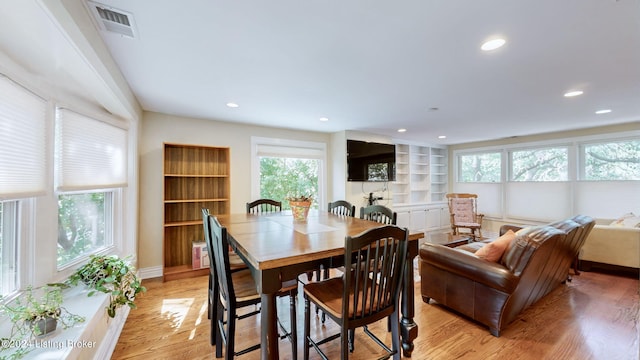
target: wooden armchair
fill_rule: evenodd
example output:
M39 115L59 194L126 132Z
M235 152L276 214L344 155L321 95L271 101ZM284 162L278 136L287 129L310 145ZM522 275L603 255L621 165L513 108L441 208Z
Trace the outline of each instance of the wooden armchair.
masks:
M470 230L470 234L474 239L478 239L482 238L481 226L484 215L477 213L477 194L461 193L447 193L446 197L448 201L448 205L450 214L450 219L453 235L460 234L459 228L465 228ZM478 233L476 236L476 229Z

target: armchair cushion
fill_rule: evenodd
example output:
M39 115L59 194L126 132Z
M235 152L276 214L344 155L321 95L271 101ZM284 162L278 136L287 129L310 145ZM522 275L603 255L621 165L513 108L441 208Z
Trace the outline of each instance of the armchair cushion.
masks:
M512 230L508 230L506 233L495 240L487 243L474 254L482 259L484 259L488 261L497 262L501 259L505 251L510 244L515 238L515 234Z

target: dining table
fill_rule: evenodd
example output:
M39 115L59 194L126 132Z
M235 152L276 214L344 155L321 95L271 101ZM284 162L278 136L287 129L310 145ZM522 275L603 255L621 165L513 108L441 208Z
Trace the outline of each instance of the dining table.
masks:
M297 279L299 275L311 272L322 266L336 267L344 264L345 240L346 236L354 236L369 229L381 226L380 223L347 216L339 216L325 211L311 210L305 221L295 221L290 211L259 214L229 214L215 215L220 223L227 229L229 245L244 261L252 272L262 304L260 316L261 332L261 359L279 359L276 295L283 281ZM408 255L401 296L401 308L400 331L404 357L410 357L414 347L413 340L418 336L418 327L414 320L414 280L413 259L418 255L418 239L425 237L423 232L409 232Z

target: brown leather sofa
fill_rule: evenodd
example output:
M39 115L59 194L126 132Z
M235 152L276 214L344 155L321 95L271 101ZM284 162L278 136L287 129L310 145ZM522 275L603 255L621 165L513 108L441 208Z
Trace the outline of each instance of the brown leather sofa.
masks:
M596 222L588 216L579 215L572 218L542 226L521 229L518 227L506 225L500 229L500 236L510 229L519 231L498 262L490 262L474 255L475 251L491 240L473 243L454 248L428 243L423 244L420 249L421 293L424 301L428 304L430 299L489 327L491 334L496 336L524 310L568 279L570 269L588 234Z

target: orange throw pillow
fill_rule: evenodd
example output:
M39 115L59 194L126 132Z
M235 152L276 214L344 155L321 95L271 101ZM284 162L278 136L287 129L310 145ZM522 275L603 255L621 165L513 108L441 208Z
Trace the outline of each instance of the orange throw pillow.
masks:
M476 251L475 255L479 257L488 261L496 262L500 260L503 254L510 243L515 239L516 235L512 230L508 230L505 234L501 236L492 242L488 243L478 250Z

